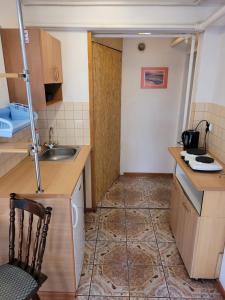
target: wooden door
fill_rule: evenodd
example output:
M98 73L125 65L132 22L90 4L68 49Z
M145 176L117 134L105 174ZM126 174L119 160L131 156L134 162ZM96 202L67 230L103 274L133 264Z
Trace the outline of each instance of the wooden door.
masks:
M62 75L61 53L61 48L60 41L53 37L48 33L47 32L42 30L41 33L41 46L42 54L43 70L44 82L45 84L58 83L62 83L63 80Z
M92 159L92 174L93 178L92 183L94 187L93 190L93 198L95 199L95 203L99 202L112 184L119 175L120 163L120 137L121 115L121 80L122 52L93 42L92 41L93 73L93 90L92 123L92 139L93 152Z

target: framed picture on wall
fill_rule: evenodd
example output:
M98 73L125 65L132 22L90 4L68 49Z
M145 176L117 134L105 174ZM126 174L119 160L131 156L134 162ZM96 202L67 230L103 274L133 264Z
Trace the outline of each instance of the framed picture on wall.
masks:
M146 89L157 88L161 89L165 89L167 88L168 78L168 67L143 67L141 70L141 88Z

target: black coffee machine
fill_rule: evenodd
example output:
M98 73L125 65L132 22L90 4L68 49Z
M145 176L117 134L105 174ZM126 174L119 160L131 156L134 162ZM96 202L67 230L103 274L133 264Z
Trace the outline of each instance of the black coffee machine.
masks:
M184 150L191 149L196 149L198 148L199 140L199 136L200 132L195 130L187 130L183 132L181 138L182 138L183 146Z

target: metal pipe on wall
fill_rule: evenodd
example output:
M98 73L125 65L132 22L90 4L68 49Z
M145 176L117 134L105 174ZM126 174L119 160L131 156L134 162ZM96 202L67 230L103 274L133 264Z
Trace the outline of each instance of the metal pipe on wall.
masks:
M189 117L190 113L191 99L191 93L192 95L191 87L192 75L193 71L194 55L195 49L196 37L194 34L191 39L191 47L189 63L188 76L187 80L187 84L185 100L184 113L182 131L184 131L185 130L188 124Z
M24 81L25 81L27 98L28 103L30 120L31 124L32 142L32 150L34 154L35 168L37 184L37 191L38 193L42 192L41 185L41 180L40 169L38 153L38 144L35 129L35 125L33 113L32 97L31 92L30 81L28 63L27 58L25 41L24 32L24 27L22 11L21 0L16 0L17 12L19 27L20 40L21 46L23 65L24 71L23 69Z

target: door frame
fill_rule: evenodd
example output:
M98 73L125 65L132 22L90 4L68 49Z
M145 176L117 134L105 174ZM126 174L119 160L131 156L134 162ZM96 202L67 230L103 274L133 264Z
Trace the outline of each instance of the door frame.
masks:
M95 152L94 145L94 94L93 73L93 57L92 36L92 32L88 32L87 34L88 52L88 70L89 90L89 107L90 137L91 155L90 153L91 161L91 181L92 201L92 210L96 211L95 187L94 181L95 173L94 150Z

